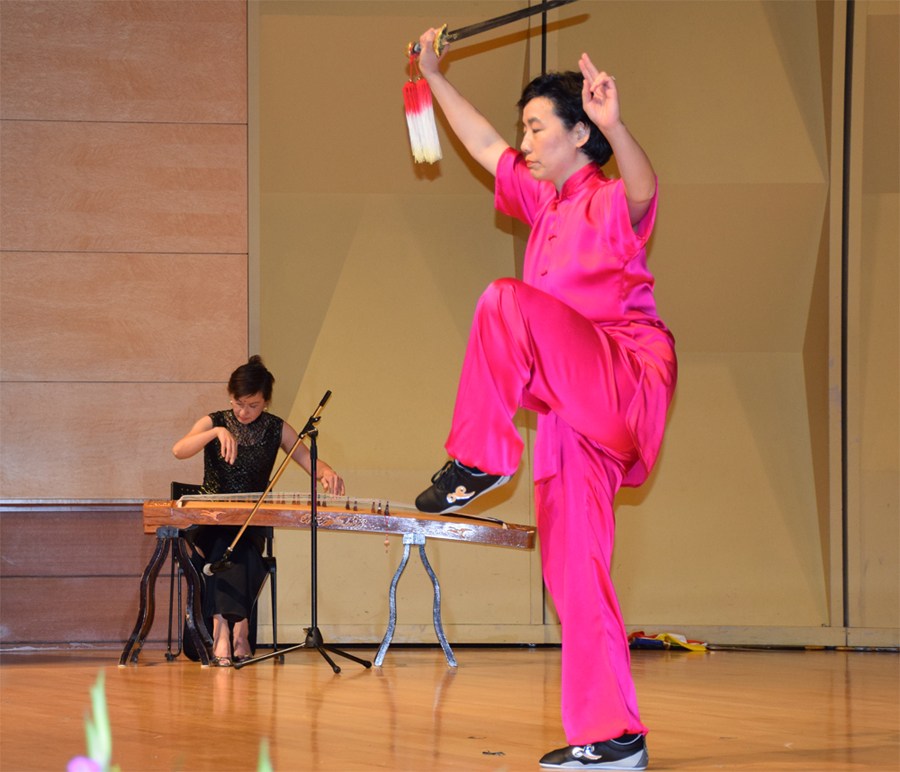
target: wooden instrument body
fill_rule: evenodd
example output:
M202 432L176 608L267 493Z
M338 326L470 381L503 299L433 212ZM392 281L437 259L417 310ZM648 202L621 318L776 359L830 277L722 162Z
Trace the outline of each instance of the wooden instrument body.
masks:
M459 514L443 515L430 515L387 502L329 499L316 505L317 529L395 535L420 534L428 538L475 543L526 550L534 548L535 527L465 517ZM248 500L238 501L201 497L187 497L178 501L154 500L145 502L143 508L144 533L154 534L160 526L172 526L181 529L194 525L243 525L251 513L255 502ZM308 496L282 499L280 494L274 501L262 503L250 521L250 525L283 528L310 528L311 508Z

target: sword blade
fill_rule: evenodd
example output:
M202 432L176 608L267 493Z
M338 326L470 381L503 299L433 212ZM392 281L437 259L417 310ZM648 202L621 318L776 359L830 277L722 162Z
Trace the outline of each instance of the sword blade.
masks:
M528 7L454 30L446 32L442 31L435 42L438 50L448 43L467 38L495 28L509 24L524 18L548 11L575 1L576 0L545 0L539 4ZM409 45L408 51L417 56L421 50L419 43Z
M497 27L504 26L511 23L555 8L576 1L574 0L546 0L544 2L480 22L447 32L443 37L445 42L452 42L473 36Z

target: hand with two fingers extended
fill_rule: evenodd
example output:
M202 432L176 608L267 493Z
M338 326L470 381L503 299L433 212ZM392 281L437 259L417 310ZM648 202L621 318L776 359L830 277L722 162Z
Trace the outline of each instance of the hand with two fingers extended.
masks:
M612 128L621 122L618 93L615 78L604 71L599 71L586 53L579 58L579 67L584 78L582 93L583 104L585 112L593 123L603 131Z

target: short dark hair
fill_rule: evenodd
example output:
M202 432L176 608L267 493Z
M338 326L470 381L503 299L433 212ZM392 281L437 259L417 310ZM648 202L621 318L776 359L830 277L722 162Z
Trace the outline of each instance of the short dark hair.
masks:
M582 93L584 78L580 72L565 71L548 73L537 77L526 86L517 105L521 111L533 98L544 97L552 102L555 115L560 118L567 130L572 130L580 121L589 129L589 138L581 148L590 159L602 167L612 156L612 149L608 141L597 126L589 119L583 108Z
M275 379L271 372L267 369L259 355L252 355L246 364L240 366L232 373L228 382L228 391L231 396L239 399L261 393L265 401L270 402Z

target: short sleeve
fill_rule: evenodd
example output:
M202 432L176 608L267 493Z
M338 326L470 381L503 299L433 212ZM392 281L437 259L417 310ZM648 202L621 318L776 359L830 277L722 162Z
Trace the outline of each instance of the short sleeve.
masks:
M495 181L495 208L502 213L532 225L540 204L542 189L540 185L533 177L525 164L521 153L509 147L499 158Z
M601 195L595 197L591 203L591 219L604 220L603 238L611 252L619 256L626 261L644 248L652 233L656 217L658 193L658 186L655 191L648 210L636 227L632 225L624 185L621 179L615 179L602 189Z

